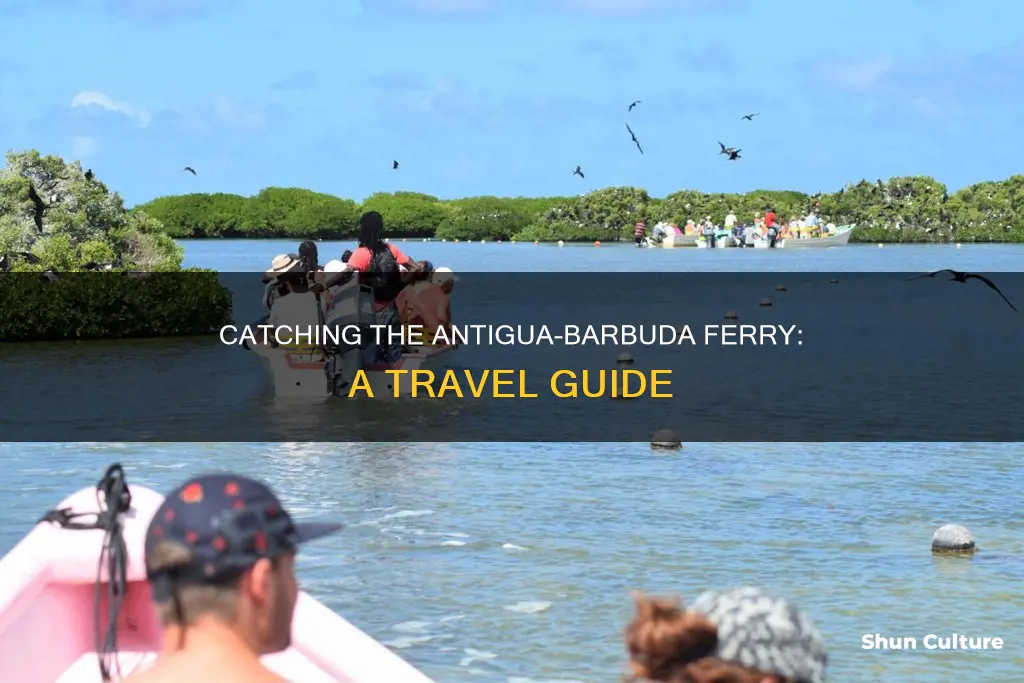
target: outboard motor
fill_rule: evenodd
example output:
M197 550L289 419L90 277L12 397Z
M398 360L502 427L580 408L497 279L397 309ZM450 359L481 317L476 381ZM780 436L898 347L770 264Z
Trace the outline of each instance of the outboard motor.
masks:
M326 326L336 331L337 345L332 339L327 345L325 371L329 395L343 396L347 394L347 389L363 365L364 350L375 346L375 332L371 327L376 321L373 303L372 287L360 284L354 279L337 288L334 302ZM353 333L353 328L358 328L358 334Z

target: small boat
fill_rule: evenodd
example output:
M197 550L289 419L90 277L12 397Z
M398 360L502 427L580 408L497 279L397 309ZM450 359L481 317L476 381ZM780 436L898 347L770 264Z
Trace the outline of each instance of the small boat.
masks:
M835 231L827 237L785 238L777 240L774 249L817 248L844 245L848 243L856 224L838 226ZM771 248L767 237L755 231L747 235L742 246L750 248Z
M115 622L117 652L110 666L115 680L140 672L149 666L163 647L163 631L152 603L143 560L145 531L164 497L149 488L132 485L130 510L119 518L127 556L126 586L120 605L112 608L108 599L110 584L105 562L100 561L107 533L100 529L70 529L42 520L0 561L0 660L3 664L3 680L20 683L101 683L100 654L96 650L97 636ZM262 658L265 665L285 679L307 683L431 683L431 679L309 595L301 591L294 614L291 645L286 651ZM107 497L96 487L83 489L65 499L52 513L65 508L75 514L84 513L91 520Z
M273 346L262 344L245 346L250 351L255 353L271 376L276 398L324 401L335 395L347 396L349 383L354 381L356 370L362 369L375 399L393 397L394 376L389 370L436 370L442 368L449 362L451 353L457 349L456 345L407 345L404 353L396 363L385 365L369 362L364 358L365 350L355 345L345 345L333 350L330 358L321 345L301 344ZM373 322L372 293L369 287L357 284L354 280L337 290L327 326L355 325L362 328L364 334L369 334L370 326ZM327 371L328 363L349 380L343 385L330 382ZM411 394L411 382L407 379L399 383L400 396Z
M831 234L825 237L810 237L801 239L797 238L786 238L777 243L776 248L794 249L799 248L816 248L823 247L840 246L848 244L853 232L857 224L849 224L836 227L835 231Z

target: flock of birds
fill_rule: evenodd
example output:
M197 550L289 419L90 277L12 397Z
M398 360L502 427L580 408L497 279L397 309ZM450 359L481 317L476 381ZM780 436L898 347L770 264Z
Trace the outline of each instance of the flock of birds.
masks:
M742 158L740 154L742 149L732 147L728 147L719 141L720 151L719 153L727 156L727 160L734 161ZM627 122L625 125L632 142L636 147L641 155L644 153L641 144L633 130ZM578 176L582 179L586 179L581 165L577 165L572 175ZM628 105L627 112L631 112L639 105L643 103L640 99L632 102ZM760 113L753 113L742 116L740 120L752 121ZM395 168L397 168L397 162L395 162Z
M742 149L732 147L728 147L719 141L720 151L719 153L727 156L727 160L734 161L742 158L740 154ZM636 135L627 122L626 127L632 141L641 155L644 153L642 146ZM582 179L586 178L581 165L577 165L572 175L578 176ZM643 104L641 100L632 101L628 106L627 111L632 112L638 105ZM757 113L742 115L741 120L751 121L760 114ZM194 176L198 174L192 166L186 166L182 171L190 173ZM392 160L392 170L399 170L401 163L397 160ZM91 169L87 174L87 179L91 179Z

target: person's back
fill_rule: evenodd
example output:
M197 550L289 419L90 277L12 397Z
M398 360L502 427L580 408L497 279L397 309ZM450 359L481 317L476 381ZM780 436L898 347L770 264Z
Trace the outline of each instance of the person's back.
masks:
M291 644L292 620L299 593L293 565L299 544L340 530L341 524L295 524L272 491L260 482L233 474L215 474L195 478L171 492L154 515L146 534L145 564L155 606L164 630L164 650L149 669L124 679L128 683L288 683L285 679L264 666L259 657L286 650Z
M193 683L292 683L268 669L246 652L237 652L231 643L224 642L204 649L196 648L186 655L180 653L164 654L158 660L158 665L137 675L125 679L125 683L179 683L186 681Z
M360 281L372 287L374 294L376 311L381 311L392 306L403 288L402 267L410 268L417 266L415 262L394 245L384 241L384 233L383 218L377 212L366 212L360 219L360 233L359 244L346 261L347 268L361 274Z

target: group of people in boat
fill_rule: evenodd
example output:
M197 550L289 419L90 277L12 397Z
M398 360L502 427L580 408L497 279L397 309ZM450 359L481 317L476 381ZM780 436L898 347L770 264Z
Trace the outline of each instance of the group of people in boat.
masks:
M301 544L341 531L343 525L329 522L302 522L294 519L266 483L241 475L226 473L193 477L169 492L147 528L144 561L155 609L164 630L165 648L150 668L125 679L127 683L178 683L182 681L216 681L220 683L288 683L266 665L260 657L286 650L291 645L292 625L299 594L296 560ZM823 635L806 613L790 602L756 587L704 592L687 608L675 600L634 594L635 613L624 629L624 645L633 679L667 683L707 683L727 681L735 683L825 683L828 655Z
M726 215L723 228L716 226L709 215L697 222L689 218L682 229L673 222L659 222L654 226L650 240L657 244L669 237L697 236L704 239L710 248L717 246L724 237L733 237L737 244L751 246L758 240L768 240L768 247L776 247L781 240L826 237L835 232L836 226L832 223L823 223L815 210L802 217L785 218L777 216L774 207L763 213L755 212L752 223L740 223L732 210ZM641 217L634 226L633 238L637 246L643 246L647 235L646 219Z
M450 299L456 277L449 267L434 267L429 261L416 261L385 239L384 220L378 212L370 211L359 217L357 249L345 251L340 257L320 266L317 244L311 241L302 242L298 254L282 254L275 257L263 277L265 283L264 304L268 310L267 325L314 326L330 319L334 303L344 287L356 281L371 288L373 296L374 324L393 329L405 325L419 325L428 340L439 327L449 328L451 321ZM400 340L385 344L375 345L375 363L389 365L398 363L405 349ZM390 339L401 340L397 332Z

